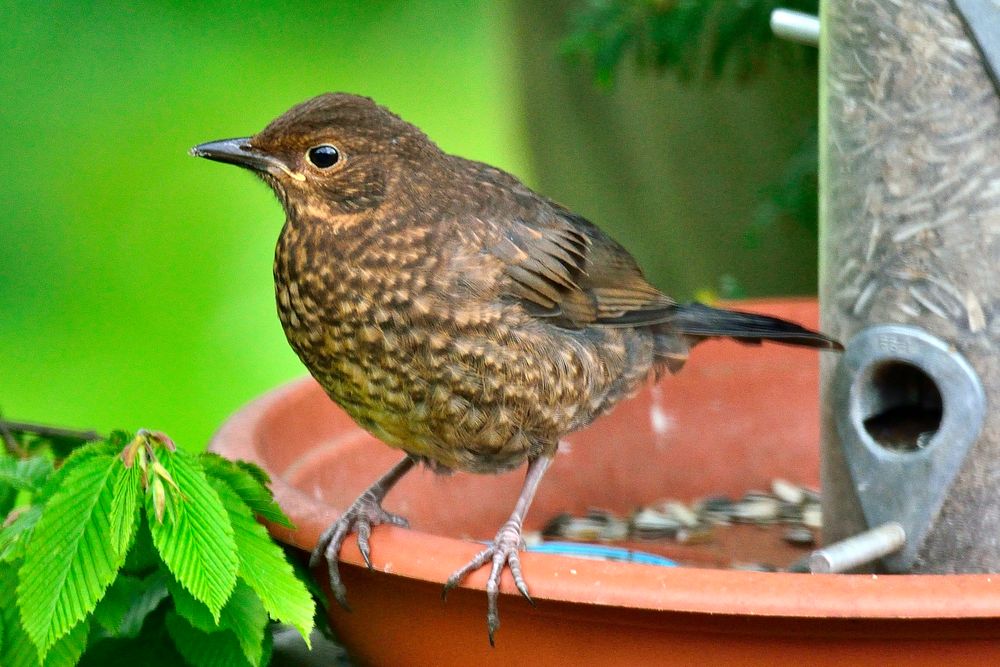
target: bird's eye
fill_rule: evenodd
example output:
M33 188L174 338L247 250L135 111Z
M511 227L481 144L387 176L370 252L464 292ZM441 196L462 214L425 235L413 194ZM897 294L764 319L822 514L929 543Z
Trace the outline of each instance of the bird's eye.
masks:
M337 148L328 144L324 144L309 149L307 153L308 158L311 163L318 168L323 169L327 169L335 165L340 160L340 154Z

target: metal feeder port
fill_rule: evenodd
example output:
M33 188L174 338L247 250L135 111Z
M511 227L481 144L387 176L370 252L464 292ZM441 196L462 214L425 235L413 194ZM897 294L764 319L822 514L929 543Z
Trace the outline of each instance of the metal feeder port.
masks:
M835 373L831 394L837 431L860 504L869 527L895 521L905 530L906 544L882 561L889 571L908 572L970 448L981 432L986 404L983 388L974 370L964 358L948 344L913 326L879 325L865 329L850 341Z

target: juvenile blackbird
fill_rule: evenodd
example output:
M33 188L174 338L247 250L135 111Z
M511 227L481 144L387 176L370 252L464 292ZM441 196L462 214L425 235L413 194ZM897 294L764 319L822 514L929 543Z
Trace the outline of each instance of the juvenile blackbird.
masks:
M406 520L383 510L381 502L392 486L419 462L439 471L498 473L527 463L526 481L512 513L491 544L449 579L445 592L482 565L490 564L487 621L491 644L499 622L497 603L501 571L508 566L519 591L528 596L518 557L523 519L562 436L581 428L634 392L648 376L680 370L693 344L710 337L727 337L748 343L766 341L839 350L837 341L781 319L676 302L648 283L630 253L589 221L531 190L503 170L442 152L422 131L365 97L328 93L294 107L254 136L200 144L191 154L252 169L274 190L287 215L275 254L274 274L278 312L290 345L331 398L376 437L407 455L367 490L326 530L313 554L313 563L326 557L332 591L346 607L345 590L338 571L338 553L348 534L357 532L360 551L368 563L371 527L384 523L407 526Z

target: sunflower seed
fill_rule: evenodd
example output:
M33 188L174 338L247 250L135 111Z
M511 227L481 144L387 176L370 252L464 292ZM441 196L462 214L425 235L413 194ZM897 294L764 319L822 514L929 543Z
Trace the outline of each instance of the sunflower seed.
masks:
M800 487L784 479L777 478L772 481L772 489L773 495L786 503L797 505L805 501L805 493Z
M685 527L693 527L699 524L698 515L685 504L677 501L668 501L662 505L662 510L666 515L675 520Z
M818 529L822 528L822 516L820 504L811 503L803 508L802 523L806 526L810 528Z
M644 508L633 516L631 522L633 536L642 539L655 539L669 537L674 537L682 526L681 522L652 508Z
M730 567L730 569L735 570L757 572L776 572L777 568L772 565L764 563L751 563L733 563Z
M808 527L801 526L787 528L783 534L783 538L787 543L803 546L810 546L815 543L815 539L813 533Z
M779 501L771 496L758 496L754 495L747 498L736 504L732 516L735 521L745 523L768 523L777 520L779 513Z

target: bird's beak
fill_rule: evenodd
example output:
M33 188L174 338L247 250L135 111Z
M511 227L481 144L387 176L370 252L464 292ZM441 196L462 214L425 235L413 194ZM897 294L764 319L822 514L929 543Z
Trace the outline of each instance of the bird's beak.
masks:
M189 151L192 156L206 158L211 160L240 166L261 172L267 172L277 175L276 171L288 173L288 168L277 159L252 147L250 141L250 137L221 140L203 143L194 147Z

